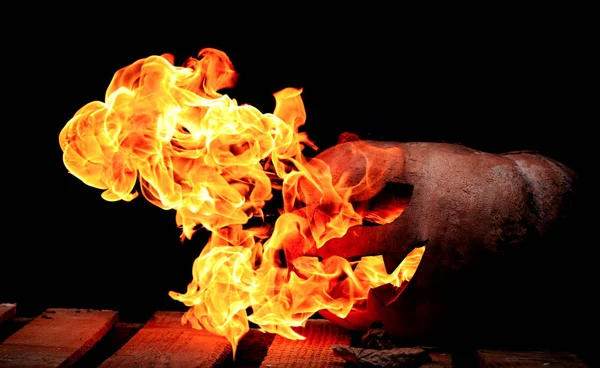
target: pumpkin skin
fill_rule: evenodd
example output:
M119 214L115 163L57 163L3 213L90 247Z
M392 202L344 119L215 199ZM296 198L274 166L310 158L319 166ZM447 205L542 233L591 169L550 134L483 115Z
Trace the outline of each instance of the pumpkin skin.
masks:
M410 201L403 213L389 225L353 226L343 238L332 239L318 249L302 250L303 254L325 258L335 255L354 260L366 255L383 255L387 271L391 272L414 247L427 244L425 253L413 278L397 299L389 284L370 291L365 309L351 312L344 320L322 310L322 315L338 325L356 330L366 330L374 320L382 321L387 332L400 337L424 342L455 338L456 333L468 334L479 341L500 336L503 332L512 333L515 339L547 334L551 330L559 330L553 308L548 308L548 293L555 293L560 244L565 238L562 234L572 212L577 175L564 165L541 155L524 151L504 154L486 153L455 144L358 141L340 144L322 152L317 158L329 164L334 182L343 180L350 185L358 183L365 174L368 162L377 157L381 173L371 185L381 193L397 186L411 187ZM286 250L288 258L299 255L292 241ZM385 156L383 162L381 149L397 148ZM367 201L362 192L350 200ZM547 325L549 319L554 319L551 327Z

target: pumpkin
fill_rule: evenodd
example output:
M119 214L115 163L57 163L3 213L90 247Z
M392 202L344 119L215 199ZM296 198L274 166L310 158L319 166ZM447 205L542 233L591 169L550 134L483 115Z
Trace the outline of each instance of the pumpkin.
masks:
M334 183L344 182L346 187L362 182L368 170L377 170L376 175L370 175L369 190L356 191L350 199L357 207L369 202L372 208L384 210L389 203L407 204L402 213L390 223L383 225L367 222L350 228L343 237L330 240L318 249L297 249L293 241L286 245L286 257L309 255L325 258L337 255L353 261L368 255L383 255L387 271L391 273L407 254L416 247L427 246L414 277L399 295L396 288L386 285L371 290L365 307L354 309L344 320L324 310L320 313L337 325L356 330L365 330L375 321L382 321L387 332L397 336L420 341L434 341L440 338L452 338L458 332L470 332L473 337L495 336L512 328L527 329L543 334L554 327L546 327L552 309L548 307L562 270L552 257L558 254L553 243L565 237L557 237L572 211L577 175L564 165L540 154L526 151L497 154L483 152L455 144L418 142L412 143L358 141L342 143L322 152L316 157L329 165Z

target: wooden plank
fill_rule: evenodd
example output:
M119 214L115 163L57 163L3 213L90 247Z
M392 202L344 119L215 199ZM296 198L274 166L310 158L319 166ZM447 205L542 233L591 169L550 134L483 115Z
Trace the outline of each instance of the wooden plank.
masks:
M429 355L433 361L424 364L420 367L427 368L453 368L453 362L451 354L442 352L430 352Z
M477 350L477 356L480 368L505 367L525 368L534 367L551 367L578 368L587 368L587 365L575 354L567 352L524 351L481 350Z
M326 320L315 320L308 320L306 326L297 330L297 332L306 337L306 340L290 340L280 336L276 336L271 345L261 366L265 368L270 367L288 367L292 368L303 367L344 367L345 361L341 358L334 355L330 347L332 345L350 345L350 336L347 330L334 325Z
M223 337L214 335L204 330L195 330L189 326L181 326L182 312L157 312L144 327L137 332L126 344L113 355L99 366L103 368L114 367L129 367L133 366L148 367L220 367L232 352L231 344Z
M114 311L106 311L67 309L48 309L4 341L0 346L0 367L59 367L70 366L76 361L107 333L118 318L118 313Z
M270 346L276 335L269 333L265 333L257 329L251 329L240 341L237 347L235 361L233 360L233 356L230 355L223 366L223 368L256 368L260 366L266 355Z
M144 323L133 323L117 322L109 332L100 341L72 366L72 368L80 368L97 367L103 362L118 351L122 347L143 327Z
M0 304L0 323L6 321L14 316L16 312L16 304L13 304L4 303Z

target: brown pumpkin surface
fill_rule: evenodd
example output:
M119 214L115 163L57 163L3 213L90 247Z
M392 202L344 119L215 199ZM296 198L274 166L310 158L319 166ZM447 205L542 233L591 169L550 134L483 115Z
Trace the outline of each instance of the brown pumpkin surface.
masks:
M316 157L329 164L334 182L346 187L358 186L350 199L358 206L366 206L376 211L390 203L408 203L401 215L388 225L367 224L350 228L344 237L330 240L319 249L296 249L293 242L287 245L286 256L292 258L305 254L325 258L335 255L353 260L368 255L383 255L388 273L392 271L414 247L426 245L426 250L415 276L396 300L392 288L385 286L371 291L365 308L353 312L344 320L323 311L325 317L345 327L364 330L375 320L382 321L387 331L402 336L426 340L433 338L448 337L460 332L480 337L521 330L516 337L543 333L557 326L557 320L543 310L552 298L552 283L561 277L555 244L562 239L563 223L568 222L577 176L571 169L547 157L526 151L501 154L486 153L459 145L439 143L410 143L359 141L333 146ZM369 178L368 190L359 190L366 174Z

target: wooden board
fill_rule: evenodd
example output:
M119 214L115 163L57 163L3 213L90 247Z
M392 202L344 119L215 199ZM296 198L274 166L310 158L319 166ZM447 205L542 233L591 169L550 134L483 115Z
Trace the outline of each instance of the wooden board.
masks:
M225 338L211 334L203 330L196 330L188 326L181 326L182 312L157 312L144 327L137 332L126 344L113 355L99 366L103 368L114 367L129 367L133 366L148 367L217 367L223 364L232 351L230 344Z
M98 367L103 362L118 351L122 347L143 327L144 323L128 323L118 321L112 328L102 339L72 366L74 368L81 368Z
M429 355L433 361L424 364L420 367L427 368L453 368L453 362L451 354L447 353L437 352L430 352Z
M261 367L287 367L291 368L304 367L343 367L345 363L343 359L334 355L330 347L332 345L350 345L350 336L348 331L334 325L326 320L315 320L308 320L305 327L298 329L298 333L306 337L306 340L290 340L280 336L276 336L268 350L267 355L263 361Z
M477 355L480 368L505 367L525 368L534 367L544 367L583 368L587 368L587 366L577 355L567 352L519 351L483 350L478 350Z
M118 313L113 311L105 311L66 309L48 309L4 341L0 346L0 367L59 367L70 366L102 338L118 319Z
M269 333L265 333L257 329L251 329L240 341L236 349L235 362L231 354L223 366L225 368L258 368L267 354L268 350L276 335Z
M158 312L145 324L136 323L120 324L124 333L118 334L117 312L68 309L49 309L36 318L27 318L20 322L23 317L15 317L15 305L0 304L0 320L7 321L2 325L0 351L0 367L61 367L74 365L78 367L180 367L263 368L286 367L345 367L344 360L334 355L330 345L348 345L361 336L338 327L326 320L310 319L305 327L296 330L307 339L294 341L283 337L252 330L238 344L236 360L232 360L232 347L225 338L181 325L182 312ZM482 368L507 367L547 367L588 368L587 364L575 354L567 352L545 351L513 351L486 349L468 349L468 355L434 350L429 353L432 361L421 366L424 368L450 368L454 366L478 366ZM461 363L461 356L467 359Z
M16 311L16 306L15 304L11 304L3 303L4 304L0 304L0 323L1 323L11 318L15 315Z

